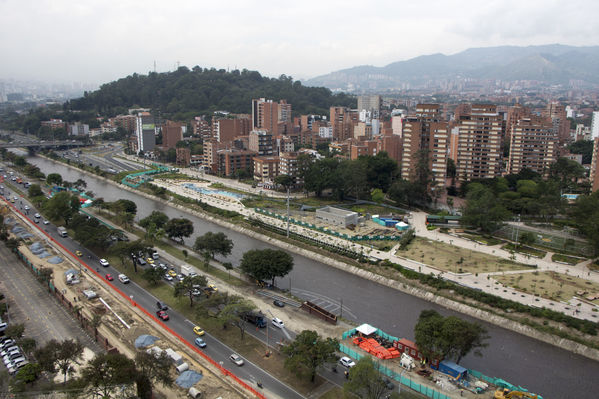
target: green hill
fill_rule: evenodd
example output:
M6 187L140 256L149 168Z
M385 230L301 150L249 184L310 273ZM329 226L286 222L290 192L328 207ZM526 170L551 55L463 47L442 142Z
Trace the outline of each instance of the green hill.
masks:
M65 107L75 111L93 111L103 115L110 116L127 112L127 108L138 107L150 108L155 112L159 111L161 116L181 120L185 120L198 115L211 113L218 110L229 111L235 113L251 113L251 99L263 97L277 101L283 99L292 104L293 114L328 114L330 105L356 106L354 98L344 94L333 95L329 89L321 87L307 87L289 77L283 75L277 79L264 77L255 71L239 70L228 72L224 70L204 69L196 66L191 70L181 66L177 71L164 73L151 72L147 75L135 74L101 86L99 90L85 93L84 97L72 100Z

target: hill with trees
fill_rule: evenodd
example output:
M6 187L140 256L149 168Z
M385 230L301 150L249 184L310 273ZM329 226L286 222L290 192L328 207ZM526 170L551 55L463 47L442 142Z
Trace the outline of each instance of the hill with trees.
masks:
M332 94L330 90L322 87L307 87L287 76L282 75L278 78L262 77L258 71L236 70L228 72L223 69L204 69L195 65L191 70L183 66L173 72L159 73L151 72L147 75L134 74L110 83L105 84L97 91L84 93L84 97L67 102L64 107L75 111L94 111L102 115L111 116L121 113L127 113L127 108L138 107L150 108L171 119L186 120L194 116L211 113L218 110L223 110L235 113L251 113L251 99L264 97L275 100L285 99L292 105L293 111L299 114L328 114L330 105L356 106L355 98L344 94Z

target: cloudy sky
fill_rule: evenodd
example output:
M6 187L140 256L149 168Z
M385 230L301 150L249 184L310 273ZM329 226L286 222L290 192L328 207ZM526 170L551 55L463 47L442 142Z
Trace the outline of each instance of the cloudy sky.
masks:
M436 53L453 54L469 48L502 45L532 45L558 43L573 45L599 45L599 2L595 0L483 0L410 1L404 0L302 0L298 1L212 0L0 0L0 79L37 80L49 82L67 82L104 83L136 72L145 74L156 66L158 72L173 70L177 65L256 70L267 76L289 75L297 79L307 78L349 67L366 64L380 66L421 55Z

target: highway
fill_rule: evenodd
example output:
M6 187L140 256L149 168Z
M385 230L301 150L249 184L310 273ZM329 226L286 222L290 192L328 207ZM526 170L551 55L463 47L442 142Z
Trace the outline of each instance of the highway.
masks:
M102 277L108 272L116 278L111 283L128 296L140 307L152 314L155 314L157 299L135 283L123 284L115 277L121 272L111 265L107 267L100 266L98 257L92 252L84 248L70 237L62 237L58 234L57 227L51 224L36 224L30 219L30 224L44 231L53 239L71 252L71 259L80 263L84 273L87 265L90 271L97 270ZM250 385L261 391L255 384L261 382L264 388L264 393L267 397L296 398L305 397L246 359L244 365L240 367L235 365L228 358L234 351L207 332L202 338L206 341L207 345L203 350L207 355ZM169 309L170 320L163 323L192 345L196 336L193 331L194 323L177 312ZM277 342L286 337L281 330L274 328L269 328L270 342ZM37 210L24 198L20 198L14 205L17 209L26 205L32 207L28 214L33 215ZM6 199L15 195L14 189L9 190L8 182L4 182ZM261 332L247 331L251 334L261 338ZM78 258L74 253L78 250L82 252L82 257ZM251 324L248 330L253 330ZM101 279L108 285L108 281Z

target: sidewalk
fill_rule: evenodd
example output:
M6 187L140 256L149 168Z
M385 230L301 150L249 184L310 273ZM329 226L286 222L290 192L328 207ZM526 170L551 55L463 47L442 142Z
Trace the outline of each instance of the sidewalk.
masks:
M290 231L308 238L324 242L382 260L386 259L403 267L425 274L434 274L454 283L488 293L533 307L552 309L577 318L598 322L599 313L592 310L599 310L598 306L573 298L568 303L554 301L518 291L508 286L496 282L492 277L498 273L481 273L477 276L469 273L458 274L437 269L429 265L412 260L396 256L397 245L387 252L375 250L370 247L312 230L306 227L290 224ZM413 212L411 223L415 230L417 236L502 258L537 267L533 269L517 271L508 273L531 273L535 271L552 271L599 283L599 273L591 272L588 267L591 261L583 262L573 266L552 262L548 256L542 259L533 258L519 253L514 253L501 249L500 245L492 246L481 245L470 240L441 233L436 229L431 231L426 228L426 212ZM287 222L257 213L252 209L246 208L237 200L220 198L199 193L185 188L173 181L154 181L154 183L178 194L198 199L213 206L237 212L247 217L260 220L275 227L287 229ZM260 191L242 183L206 174L187 168L180 171L191 176L216 182L248 192ZM126 156L130 159L136 157ZM578 309L578 313L573 309Z

